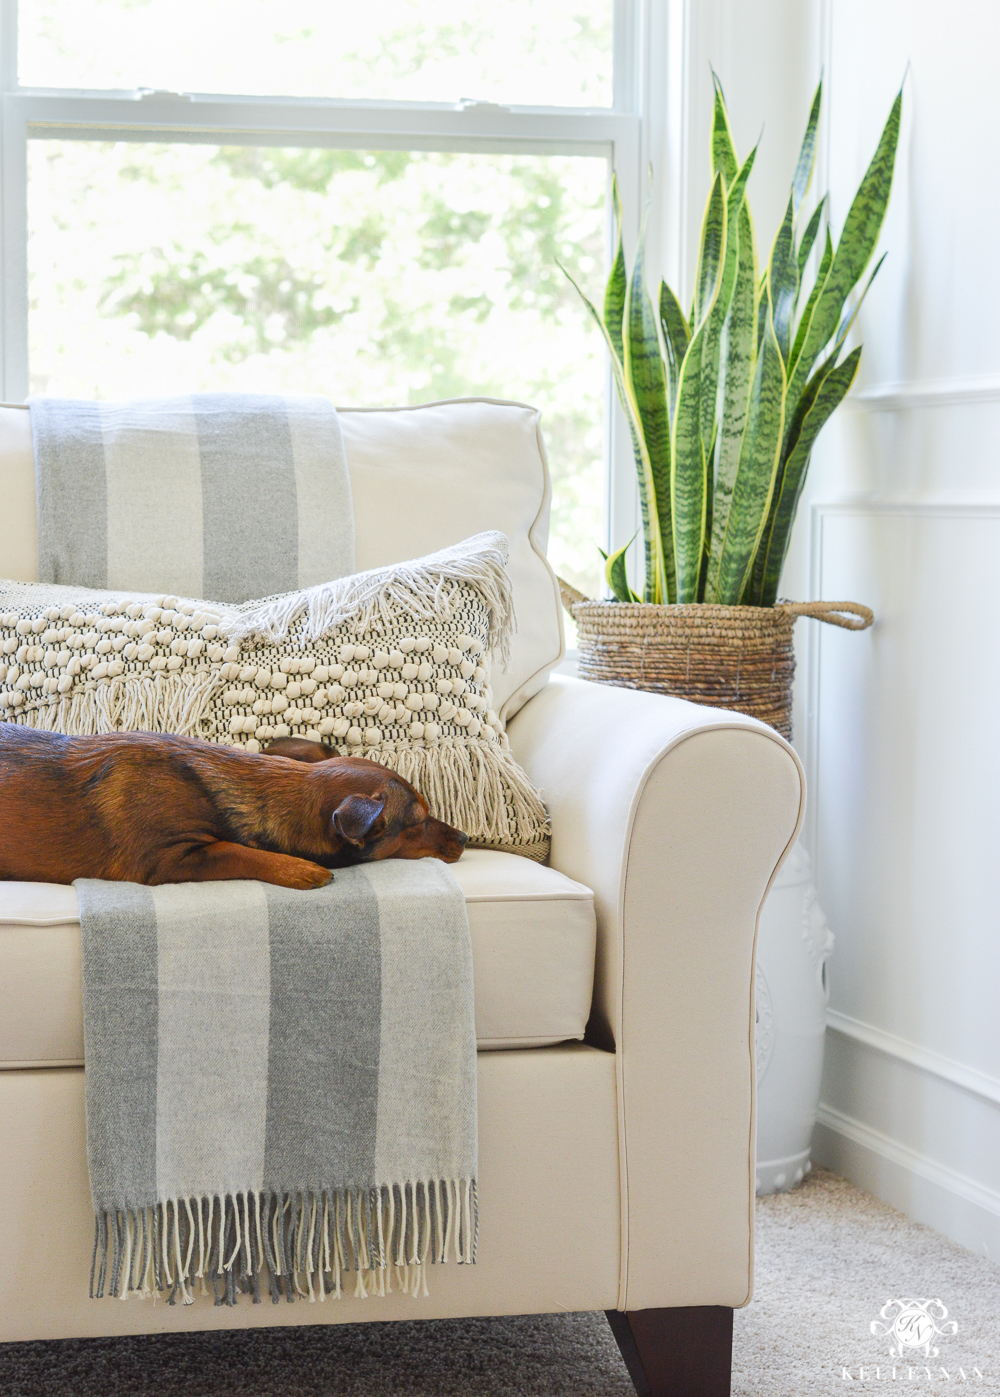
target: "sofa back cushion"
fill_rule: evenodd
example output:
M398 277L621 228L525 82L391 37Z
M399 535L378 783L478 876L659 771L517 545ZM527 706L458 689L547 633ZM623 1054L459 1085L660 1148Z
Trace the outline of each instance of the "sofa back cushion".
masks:
M498 710L506 720L542 686L564 651L558 587L545 556L549 522L550 486L538 411L526 405L482 399L467 399L393 409L339 409L354 500L357 570L362 571L430 553L482 531L499 530L510 543L509 568L518 627L508 672L495 668L492 685ZM0 576L22 581L37 580L37 545L34 465L29 412L24 406L0 406L0 489L4 503L5 526L0 537Z

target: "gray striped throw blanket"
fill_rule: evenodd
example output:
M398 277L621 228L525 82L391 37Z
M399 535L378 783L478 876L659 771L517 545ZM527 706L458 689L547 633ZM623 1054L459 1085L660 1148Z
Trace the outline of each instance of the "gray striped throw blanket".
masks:
M238 1292L314 1300L343 1294L426 1293L427 1262L475 1262L477 1227L476 1069L470 939L463 893L444 863L392 860L337 871L326 889L302 893L250 881L149 886L78 880L83 946L88 1161L96 1223L91 1295L162 1295L192 1303L195 1293L213 1286L216 1304L235 1304Z
M345 454L336 411L326 398L203 394L189 397L110 402L38 398L29 403L36 461L40 582L208 597L230 603L325 583L355 571L353 508Z

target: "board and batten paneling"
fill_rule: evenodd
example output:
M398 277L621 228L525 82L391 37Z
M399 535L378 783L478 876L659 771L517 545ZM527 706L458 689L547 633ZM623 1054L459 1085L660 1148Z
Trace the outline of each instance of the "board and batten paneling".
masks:
M995 128L993 57L1000 42L1000 8L973 0L959 0L945 10L927 0L817 0L818 66L826 71L828 99L822 158L837 232L907 65L904 124L893 197L881 244L891 253L858 321L865 352L856 394L820 441L784 581L786 595L862 600L877 612L874 630L858 636L800 621L796 739L811 778L809 826L821 900L836 934L826 1066L815 1156L925 1222L1000 1261L1000 398L1000 284L991 232L1000 213L997 181L982 177L978 132Z

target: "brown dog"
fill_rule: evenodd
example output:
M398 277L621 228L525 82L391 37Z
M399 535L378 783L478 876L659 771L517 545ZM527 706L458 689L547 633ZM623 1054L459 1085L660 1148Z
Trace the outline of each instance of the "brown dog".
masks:
M329 882L331 868L387 858L436 857L450 863L460 858L467 835L430 816L426 800L398 774L370 760L333 756L319 745L285 738L260 755L186 738L145 733L72 738L0 722L0 879L68 883L80 877L154 884L222 879L255 879L297 889L317 888Z

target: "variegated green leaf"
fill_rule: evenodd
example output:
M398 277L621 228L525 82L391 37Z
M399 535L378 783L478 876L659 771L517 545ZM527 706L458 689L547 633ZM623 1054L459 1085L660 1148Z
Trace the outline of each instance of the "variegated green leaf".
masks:
M693 336L681 368L672 434L671 479L673 502L673 533L677 591L676 598L680 604L697 601L706 523L706 463L700 416L701 365L706 329L704 320Z
M726 230L724 181L721 174L716 174L708 200L703 220L696 277L696 291L690 321L693 331L698 327L704 318L714 298L720 265L724 254Z
M630 588L626 573L626 555L634 540L634 536L626 545L609 555L600 550L605 560L605 578L614 597L621 602L637 602L641 600Z
M864 289L849 313L845 315L830 353L808 381L797 403L788 405L786 411L786 427L783 457L787 460L796 443L806 417L812 408L821 385L835 365L847 336L855 321L869 289L886 257L887 252L879 260L872 272ZM763 573L758 579L759 586L763 586Z
M691 331L677 298L665 281L661 281L659 304L660 323L666 350L669 390L670 413L672 418L675 404L679 371L690 340Z
M739 231L741 214L746 205L746 187L755 160L757 148L753 148L725 195L726 239L719 284L711 309L706 318L705 337L701 362L701 428L706 467L706 511L705 553L706 565L714 511L715 455L719 429L720 399L725 399L726 355L720 352L726 321L735 288L739 266Z
M773 245L768 272L770 305L772 309L776 339L786 364L789 357L791 320L798 292L798 273L794 237L794 194L789 199L785 215Z
M736 177L739 167L721 84L717 74L712 70L712 77L715 92L711 143L712 147L713 175L721 173L727 188Z
M758 276L753 223L748 204L744 200L738 223L738 271L728 316L724 327L722 357L725 367L722 395L722 411L716 455L710 544L703 599L710 602L717 600L719 560L735 482L749 402L749 394L757 359L757 298Z
M613 374L618 394L629 428L637 472L645 554L645 587L644 600L652 602L666 602L671 598L667 586L663 549L655 505L650 461L642 430L642 425L634 397L631 393L622 362L617 356L602 317L571 275L561 263L557 263L581 298L592 319L600 331L609 350Z
M716 598L720 604L739 605L767 519L780 459L783 436L786 380L784 364L774 331L773 317L769 309L752 385L738 468L720 554Z
M670 464L671 441L666 377L657 328L656 317L645 283L645 236L650 204L647 200L626 298L624 320L624 374L639 415L649 463L649 506L656 511L665 575L665 600L675 592L671 513Z
M816 278L799 322L789 359L789 373L793 372L802 349L814 307L826 283L833 260L834 252L830 231L828 226L825 235L825 248L817 272Z
M839 356L840 351L859 313L868 292L887 256L888 251L881 256L873 269L863 290L854 304L844 316L842 320L826 363L826 368L832 368Z
M817 236L826 200L825 194L811 216L800 242L797 255L797 267L800 289L807 263Z
M791 533L809 462L811 450L821 429L846 395L856 375L862 348L858 346L839 367L833 368L826 376L805 419L796 444L785 465L777 505L773 512L768 536L762 544L761 551L765 558L760 605L772 606L776 601L781 572L787 553Z
M815 92L792 183L792 191L793 213L797 215L810 185L815 164L818 128L822 95L822 79Z
M616 234L616 249L613 263L606 287L603 307L605 328L619 359L623 360L623 323L627 284L626 266L623 249L622 232L622 209L616 175L612 177L612 193Z
M836 331L846 299L861 276L873 253L881 228L890 193L901 118L902 91L895 99L875 153L848 213L826 282L813 308L802 346L792 371L789 388L790 399L794 402L803 388L817 357Z

